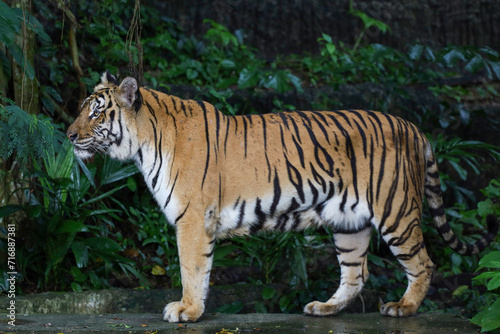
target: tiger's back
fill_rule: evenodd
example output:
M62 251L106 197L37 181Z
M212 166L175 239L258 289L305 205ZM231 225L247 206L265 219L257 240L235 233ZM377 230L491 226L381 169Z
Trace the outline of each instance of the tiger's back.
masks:
M456 239L445 218L437 165L428 140L414 125L400 118L378 112L357 110L315 112L309 111L240 116L226 116L208 103L182 99L139 87L133 78L126 78L120 85L110 73L105 73L94 94L84 102L82 114L68 130L68 136L75 145L75 152L84 158L100 149L121 160L133 159L143 174L148 186L170 223L176 225L183 287L182 301L169 303L164 310L164 319L170 321L196 321L203 313L214 249L215 239L234 235L252 234L264 230L286 231L322 225L333 228L337 255L341 268L341 285L327 302L310 302L304 309L305 314L325 316L338 313L359 294L368 276L367 255L372 228L376 228L405 269L409 280L408 290L400 301L387 303L381 309L382 315L403 316L414 314L424 298L429 285L433 267L425 249L420 224L425 192L438 231L453 249L463 254L479 253L492 240L499 226L493 217L489 218L489 234L472 245L464 245Z

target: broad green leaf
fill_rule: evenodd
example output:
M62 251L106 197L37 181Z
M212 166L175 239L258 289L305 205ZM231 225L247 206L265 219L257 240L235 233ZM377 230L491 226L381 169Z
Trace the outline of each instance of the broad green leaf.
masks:
M487 285L488 290L492 291L500 287L500 271L497 271L497 275L490 280ZM500 265L500 262L498 262L499 263Z
M330 44L332 44L332 39L330 35L323 33L322 32L322 36L325 41Z
M326 44L327 51L332 55L334 54L336 50L336 46L333 44L330 43Z
M281 297L279 301L279 306L282 312L286 312L287 310L288 305L292 302L292 297L289 295L285 295Z
M500 298L491 305L486 308L471 319L471 322L477 325L481 326L482 331L490 331L496 329L500 327Z
M453 291L453 296L457 296L461 295L466 291L468 290L468 286L467 285L464 285L460 286Z
M424 48L423 45L417 44L411 46L408 54L410 59L414 60L418 60L421 56L423 52Z
M451 159L448 159L448 161L453 167L460 177L461 179L465 181L467 178L467 170L465 169L456 162Z
M497 276L498 274L499 276L498 272L491 271L489 272L485 272L473 278L473 280L481 281L482 280L487 280Z
M72 282L71 285L72 290L75 292L83 292L83 290L80 284L76 282Z
M102 184L109 184L121 180L136 174L138 171L137 167L133 164L124 164L119 161L112 159L106 159L106 160L102 168L102 172L101 181Z
M486 61L494 75L491 76L491 80L492 79L500 80L500 61L488 61L490 60Z
M238 87L241 89L249 88L257 86L261 78L261 71L255 69L250 71L247 67L240 72L238 82Z
M0 207L0 218L2 218L19 211L23 209L24 208L20 205L14 205L10 204L5 206Z
M102 285L102 283L98 276L96 275L94 271L90 271L89 273L89 277L92 284L94 288L100 288Z
M491 263L500 261L500 251L493 251L483 256L479 262L479 265L482 267L491 267Z
M483 59L480 55L476 54L465 66L464 69L472 73L478 72L480 70L485 66L485 63Z
M479 202L477 206L477 213L482 217L484 217L490 214L494 213L493 203L492 203L491 199L488 198L487 200Z
M272 288L268 286L263 287L262 296L264 300L268 300L274 298L276 295L277 294L277 290Z
M452 48L451 50L446 53L443 57L443 58L448 66L450 66L455 65L458 60L466 61L464 60L466 60L462 50L461 50L457 48Z
M88 232L88 228L80 221L70 220L66 220L53 232L57 234L64 233L71 233L84 232Z
M82 268L87 266L88 260L89 259L88 248L83 243L79 241L75 241L71 246L77 265L78 268Z
M222 63L220 63L223 68L227 69L231 69L235 68L236 65L235 65L234 61L226 59L225 59L220 62Z
M90 170L85 164L79 157L76 157L76 161L77 161L79 165L87 179L94 188L96 187L94 180L94 177L95 169L92 173Z

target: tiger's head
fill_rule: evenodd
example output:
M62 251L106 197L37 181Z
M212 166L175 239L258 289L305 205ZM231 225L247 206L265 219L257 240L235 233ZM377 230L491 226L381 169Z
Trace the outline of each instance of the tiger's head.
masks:
M94 89L94 93L83 101L80 114L67 131L67 136L73 145L75 154L82 159L89 159L97 152L108 154L114 158L122 160L129 158L134 154L132 145L135 128L135 117L140 106L141 99L136 80L131 77L127 77L121 83L107 70L101 77L101 82Z

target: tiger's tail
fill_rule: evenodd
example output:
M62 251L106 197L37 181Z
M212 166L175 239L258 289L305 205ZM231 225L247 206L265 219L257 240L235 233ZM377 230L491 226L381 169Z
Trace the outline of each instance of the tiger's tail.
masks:
M487 221L488 233L472 244L466 244L458 240L446 219L445 214L438 168L436 159L429 144L428 143L426 158L425 195L427 196L430 212L433 218L434 224L441 236L451 249L460 254L465 255L471 255L480 253L483 250L493 241L498 232L499 226L498 222L495 216L491 214L487 216Z

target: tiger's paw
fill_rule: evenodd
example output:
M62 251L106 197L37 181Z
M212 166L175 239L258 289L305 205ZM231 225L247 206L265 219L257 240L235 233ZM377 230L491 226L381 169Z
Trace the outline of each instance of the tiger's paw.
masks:
M415 314L418 309L418 306L411 304L406 304L401 301L399 302L389 302L383 305L382 306L380 310L381 315L391 317L406 317Z
M201 316L203 312L203 307L191 306L187 307L183 306L182 302L178 301L179 302L172 302L166 305L163 312L163 320L170 322L196 322Z
M334 305L317 301L313 301L305 306L303 311L306 315L319 316L327 316L336 314L340 311L340 307L338 305Z

